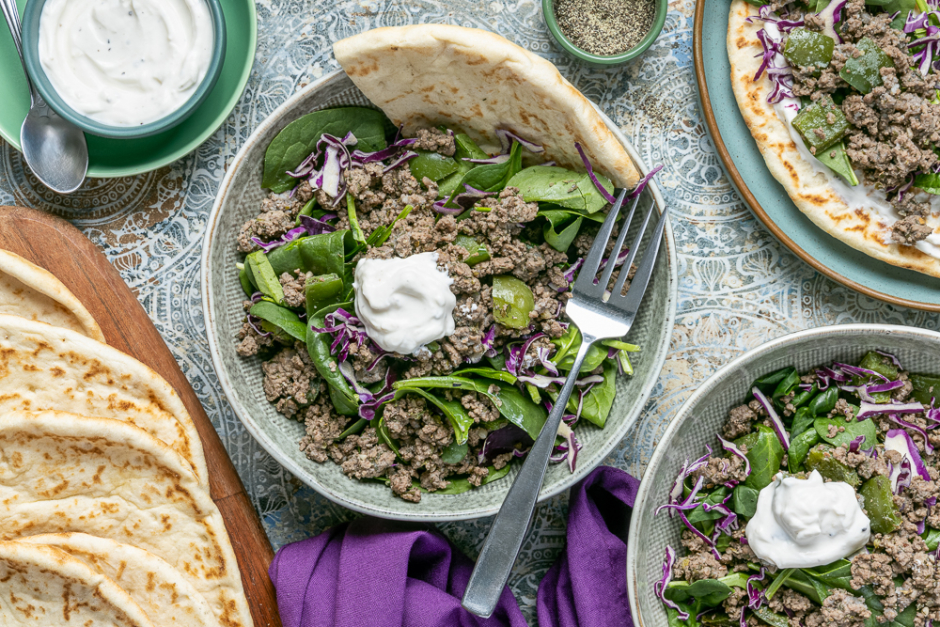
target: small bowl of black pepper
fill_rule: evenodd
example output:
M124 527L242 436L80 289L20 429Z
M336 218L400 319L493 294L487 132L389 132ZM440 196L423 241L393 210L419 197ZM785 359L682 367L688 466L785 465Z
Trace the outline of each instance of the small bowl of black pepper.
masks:
M609 66L627 63L636 59L646 51L658 36L663 27L668 9L668 0L543 0L543 12L548 28L562 49L574 57L595 66Z

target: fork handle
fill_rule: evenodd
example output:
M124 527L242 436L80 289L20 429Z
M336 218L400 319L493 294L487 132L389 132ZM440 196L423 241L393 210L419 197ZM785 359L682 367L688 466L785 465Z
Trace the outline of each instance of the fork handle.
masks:
M474 614L486 618L492 615L510 575L513 565L527 535L547 466L561 420L588 351L597 338L585 335L569 375L538 437L526 457L492 525L475 566L462 600L463 607Z

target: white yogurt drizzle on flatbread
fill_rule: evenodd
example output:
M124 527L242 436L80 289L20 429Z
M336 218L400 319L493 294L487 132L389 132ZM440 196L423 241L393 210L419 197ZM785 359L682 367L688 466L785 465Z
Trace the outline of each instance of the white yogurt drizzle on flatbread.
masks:
M791 125L801 107L799 98L785 98L772 105L778 117L785 123L792 139L801 155L814 169L818 174L824 175L831 186L842 198L851 209L873 209L882 220L882 224L888 229L896 222L900 220L900 216L887 199L885 192L863 182L863 174L856 169L856 175L860 182L858 186L849 186L841 177L815 158L806 146L800 133ZM940 259L940 235L936 231L925 239L915 243L915 248L935 258ZM940 196L923 193L918 193L917 200L930 202L933 213L930 225L935 229L940 222L937 218L940 211ZM781 37L780 31L774 23L766 21L764 29L772 38L779 41ZM776 53L774 60L777 65L788 65L782 54ZM885 236L884 244L892 243L889 229Z

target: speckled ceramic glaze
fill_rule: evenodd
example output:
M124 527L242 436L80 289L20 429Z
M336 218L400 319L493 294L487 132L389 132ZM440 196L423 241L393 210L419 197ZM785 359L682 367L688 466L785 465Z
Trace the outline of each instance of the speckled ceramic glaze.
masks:
M670 423L655 449L642 481L631 522L627 566L627 580L632 612L637 625L649 627L666 625L667 618L664 607L654 594L653 586L661 577L666 545L672 545L681 556L681 523L664 513L655 516L655 509L667 502L667 494L685 460L698 458L706 452L705 445L718 445L715 437L728 417L729 410L744 401L755 379L785 367L794 366L800 373L833 362L856 363L870 350L883 350L896 355L906 370L918 372L937 372L940 352L940 333L911 327L876 324L852 324L810 329L781 337L749 351L724 366L696 389Z
M336 464L310 462L297 446L304 433L302 424L278 414L263 396L261 358L242 358L236 354L235 331L240 328L244 315L242 303L245 298L234 265L243 257L236 251L235 240L242 223L256 215L267 191L260 188L264 152L275 134L290 122L313 110L344 105L372 106L343 72L339 70L313 83L282 105L255 131L236 156L220 188L216 203L209 217L202 264L205 318L213 360L226 396L246 428L270 454L306 484L337 503L360 512L392 519L436 521L468 519L495 514L515 475L515 470L503 479L461 495L424 494L419 504L404 502L379 482L358 482L346 477ZM671 229L667 228L666 241L642 306L627 340L643 348L634 361L635 376L618 378L616 400L604 430L585 424L577 430L584 447L579 455L577 471L571 474L563 463L549 468L540 498L544 500L570 487L600 463L635 423L661 371L672 330L676 304L676 275L675 246ZM613 123L607 122L642 170L647 169ZM644 200L655 199L661 211L664 204L657 188L650 186Z

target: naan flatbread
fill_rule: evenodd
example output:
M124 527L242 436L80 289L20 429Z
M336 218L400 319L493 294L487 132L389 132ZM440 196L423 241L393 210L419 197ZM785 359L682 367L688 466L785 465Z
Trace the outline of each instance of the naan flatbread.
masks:
M105 342L104 335L95 320L76 297L53 275L44 269L11 252L0 249L0 314L10 314L68 329L85 335L101 342Z
M182 458L165 445L137 427L124 422L56 412L13 412L0 415L0 542L39 534L83 533L142 548L172 565L205 598L222 627L249 627L253 624L242 585L239 568L220 512Z
M50 547L11 542L0 542L0 626L13 627L156 627L126 593L111 580L63 551Z
M19 410L29 411L58 410L125 421L138 426L166 444L188 461L202 484L207 486L208 474L203 449L194 424L179 396L167 382L144 364L113 348L72 331L15 316L0 314L0 412Z
M160 627L218 627L218 622L204 597L192 586L180 572L161 559L141 549L107 539L79 533L66 533L23 537L19 541L24 543L51 546L67 553L113 581L132 598L154 624Z
M821 172L800 153L784 121L780 119L767 99L773 87L766 73L754 80L761 63L762 47L756 36L764 23L759 20L749 23L747 18L758 14L758 8L741 0L734 0L731 5L727 41L733 91L743 117L772 175L784 188L797 207L819 227L835 238L864 253L893 265L940 277L940 261L914 247L883 243L890 235L890 227L873 208L852 208Z
M591 104L576 88L563 78L553 64L495 34L483 30L447 25L429 25L377 28L334 43L335 58L362 92L408 135L419 129L443 124L466 131L487 153L496 154L501 148L496 129L507 129L546 148L539 161L553 160L562 166L581 170L585 169L574 143L580 143L593 164L619 187L634 188L640 177L629 155Z

